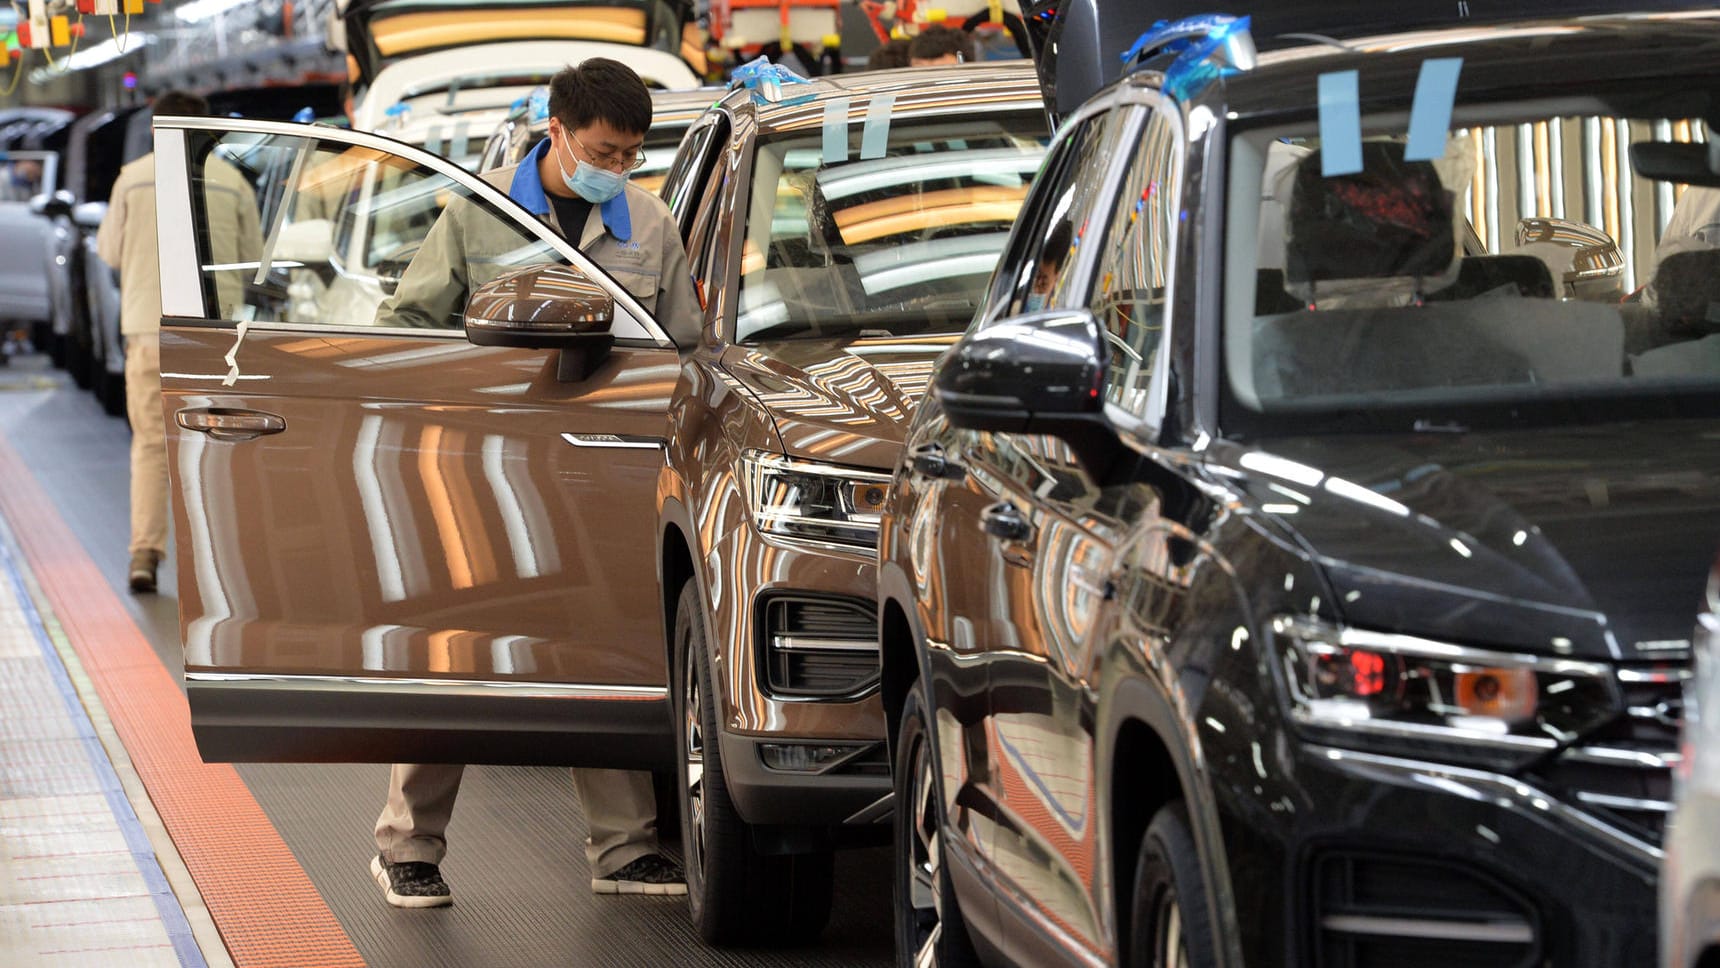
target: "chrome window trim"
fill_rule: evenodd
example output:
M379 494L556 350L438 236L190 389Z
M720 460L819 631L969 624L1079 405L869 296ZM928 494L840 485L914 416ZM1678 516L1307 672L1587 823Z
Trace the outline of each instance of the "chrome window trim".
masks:
M330 692L385 687L402 691L446 693L450 691L482 693L503 693L524 698L551 698L612 701L632 701L668 698L668 687L572 683L558 683L351 676L221 673L186 671L186 682L230 685L237 688L290 685L307 691Z
M184 131L194 130L268 135L333 142L371 149L404 159L454 181L510 217L516 225L543 242L607 292L617 305L617 325L630 318L644 333L613 332L617 339L633 339L642 336L666 348L676 346L659 324L628 291L546 223L526 211L502 191L462 167L416 146L368 132L314 125L221 118L156 118L157 158L172 157L176 192L164 193L158 164L157 199L174 197L181 221L171 227L158 202L159 238L163 255L163 315L205 318L200 275L195 275L196 312L185 312L187 304L175 299L176 312L167 310L168 277L166 254L173 251L175 264L196 264L196 245L184 246L184 240L194 238Z

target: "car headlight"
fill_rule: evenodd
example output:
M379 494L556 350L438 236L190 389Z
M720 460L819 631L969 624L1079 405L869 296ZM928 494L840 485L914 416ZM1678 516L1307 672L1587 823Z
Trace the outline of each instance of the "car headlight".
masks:
M757 531L769 536L858 547L875 551L880 513L885 502L890 481L889 475L784 458L776 455L754 452L743 455L742 464L750 511Z
M1296 724L1331 745L1358 746L1400 754L1484 763L1496 767L1516 767L1571 743L1617 714L1620 700L1612 670L1605 664L1478 649L1409 636L1335 627L1312 619L1280 616L1272 622Z

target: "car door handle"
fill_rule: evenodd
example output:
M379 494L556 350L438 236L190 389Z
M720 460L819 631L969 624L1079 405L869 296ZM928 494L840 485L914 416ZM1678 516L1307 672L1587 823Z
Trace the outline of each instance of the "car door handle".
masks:
M1006 501L988 506L981 514L981 526L987 534L1001 539L1019 541L1027 539L1032 534L1032 528L1016 506Z
M957 462L949 458L943 448L935 443L926 443L913 448L910 454L910 465L914 473L922 476L939 479L958 479L965 475L965 469Z
M202 432L215 439L233 442L250 440L266 434L279 433L286 428L286 421L279 415L258 411L216 407L178 410L175 415L176 422L181 428Z

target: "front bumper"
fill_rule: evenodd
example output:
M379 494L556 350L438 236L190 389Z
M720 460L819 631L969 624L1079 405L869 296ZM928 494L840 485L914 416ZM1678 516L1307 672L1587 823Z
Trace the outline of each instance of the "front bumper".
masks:
M1237 926L1253 936L1248 964L1342 965L1351 968L1453 964L1595 966L1654 964L1658 848L1530 784L1489 772L1308 745L1298 752L1296 793L1264 805L1287 838L1281 842L1284 905L1257 894L1253 901L1281 908L1291 938ZM1238 870L1234 850L1250 838L1228 836L1238 911L1250 911L1247 872Z
M831 697L778 695L770 686L761 656L765 634L763 602L776 598L804 596L871 603L876 597L876 565L869 556L848 550L807 548L766 540L748 525L726 533L704 563L719 695L724 778L742 818L754 824L888 829L890 790L884 714L875 679L850 694ZM763 759L762 747L773 744L832 744L852 746L858 755L835 768L821 773L773 769Z

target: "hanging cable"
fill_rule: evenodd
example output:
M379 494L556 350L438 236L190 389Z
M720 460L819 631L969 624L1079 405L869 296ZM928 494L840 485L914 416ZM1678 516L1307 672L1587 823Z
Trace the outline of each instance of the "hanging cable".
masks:
M22 77L24 59L22 50L20 50L16 59L16 64L13 77L8 86L2 91L0 91L0 96L11 96L18 87Z

